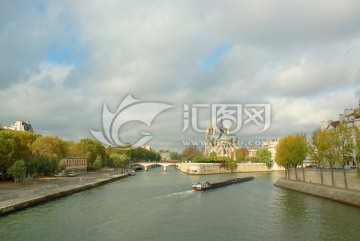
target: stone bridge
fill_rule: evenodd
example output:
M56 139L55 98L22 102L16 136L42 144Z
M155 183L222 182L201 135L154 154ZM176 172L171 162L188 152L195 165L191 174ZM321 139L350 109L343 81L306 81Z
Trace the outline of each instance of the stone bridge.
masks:
M171 166L175 166L177 168L181 168L181 163L171 162L139 162L135 163L131 163L130 166L130 167L135 166L143 166L145 171L148 171L149 167L156 166L162 166L164 171L167 171L167 167Z

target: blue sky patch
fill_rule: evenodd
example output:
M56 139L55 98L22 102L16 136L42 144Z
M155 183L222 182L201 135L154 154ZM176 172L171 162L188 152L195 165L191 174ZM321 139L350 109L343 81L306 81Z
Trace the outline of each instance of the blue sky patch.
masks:
M203 68L208 68L214 66L221 58L231 47L231 45L227 44L221 44L223 45L219 45L213 53L204 59L203 58L202 62L198 65Z
M36 2L34 3L35 7L39 13L44 13L46 10L46 5L44 3L38 2Z
M48 47L47 51L46 58L49 62L56 63L62 63L75 64L76 67L83 65L86 61L88 57L88 53L86 51L82 50L75 49L75 46L67 45L69 46L59 46L55 44L52 44Z

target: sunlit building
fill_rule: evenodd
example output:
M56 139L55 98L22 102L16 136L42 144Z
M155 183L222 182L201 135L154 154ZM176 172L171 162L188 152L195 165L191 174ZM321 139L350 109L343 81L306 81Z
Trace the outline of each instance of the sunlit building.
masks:
M22 131L34 132L32 127L29 121L18 120L12 125L0 125L0 128L9 130Z
M212 125L208 126L206 133L205 142L206 140L204 155L207 156L214 154L219 157L228 157L234 160L236 160L236 151L238 140L237 136L229 134L230 130L221 123L221 126L218 134L215 129Z

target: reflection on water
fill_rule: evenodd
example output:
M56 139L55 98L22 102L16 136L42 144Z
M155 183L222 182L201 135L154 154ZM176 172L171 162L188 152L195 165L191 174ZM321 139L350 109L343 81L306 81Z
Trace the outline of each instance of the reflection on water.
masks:
M278 178L283 177L284 173L264 173L194 176L190 176L170 168L168 172L163 172L161 168L155 168L148 172L140 172L135 176L124 179L96 188L79 193L0 218L0 240L141 240L304 240L357 240L360 236L360 232L357 227L360 220L360 209L335 202L275 187L273 184ZM189 189L193 182L206 180L217 181L227 178L254 175L256 180L198 193Z

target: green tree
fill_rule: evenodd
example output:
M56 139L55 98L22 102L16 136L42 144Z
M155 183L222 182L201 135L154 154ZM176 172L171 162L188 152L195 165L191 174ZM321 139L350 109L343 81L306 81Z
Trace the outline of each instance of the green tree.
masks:
M321 180L321 184L323 184L323 173L322 171L324 164L325 157L326 143L327 134L325 130L315 129L312 134L311 140L308 146L309 154L312 160L312 163L317 165L319 167Z
M230 158L226 158L225 161L227 165L228 170L230 170L232 172L236 169L237 165L236 161Z
M62 159L59 163L59 170L64 171L66 169L67 165L67 163L65 159Z
M63 158L66 157L67 151L67 143L58 137L54 136L41 136L34 141L31 147L32 151L32 153L36 156L40 156L40 155L49 157L54 158L58 161Z
M276 151L275 161L281 166L285 167L286 173L287 178L289 178L289 167L295 167L295 177L297 181L297 172L296 167L302 164L303 160L305 160L307 152L307 143L305 134L290 134L280 139Z
M110 157L112 161L116 167L125 167L129 162L129 157L127 155L123 154L112 154Z
M95 170L96 169L98 170L103 167L103 162L101 156L102 155L98 155L94 163Z
M174 151L169 153L171 161L172 160L179 160L179 153Z
M256 155L259 160L264 163L265 163L268 168L272 167L271 166L271 158L272 154L271 153L267 148L263 147L261 148L260 148L256 151Z
M33 133L8 130L1 130L0 133L0 172L4 172L13 165L15 161L20 159L24 161L26 165L32 158L31 146L34 141L40 136Z
M105 160L107 156L106 154L105 147L99 142L98 141L86 138L87 139L80 140L79 146L78 144L79 151L78 153L79 157L86 157L88 161L88 165L91 169L95 167L95 161L98 156L100 156L102 160Z
M354 148L354 145L352 135L352 130L347 127L343 124L338 125L333 131L334 138L332 139L336 142L333 144L337 147L336 150L336 159L338 164L343 168L343 172L345 187L347 190L347 183L345 165L351 160Z
M23 160L17 160L19 161L15 161L13 165L8 169L8 173L14 177L15 182L16 182L23 179L25 174L25 164Z
M33 172L40 176L46 176L51 174L55 172L57 168L57 163L55 158L44 155L39 155L41 156L36 156L32 159L31 164L31 165Z
M328 130L323 130L325 135L324 142L325 149L324 150L325 163L329 164L330 168L332 184L333 187L334 185L334 177L333 168L337 161L337 154L338 156L336 142L337 136L336 138L336 133L335 129L330 129Z
M245 161L245 157L246 155L242 149L237 149L235 150L236 156L236 160L240 162L241 162Z
M354 129L355 146L355 151L357 171L359 178L360 176L360 128L357 126L355 126Z

